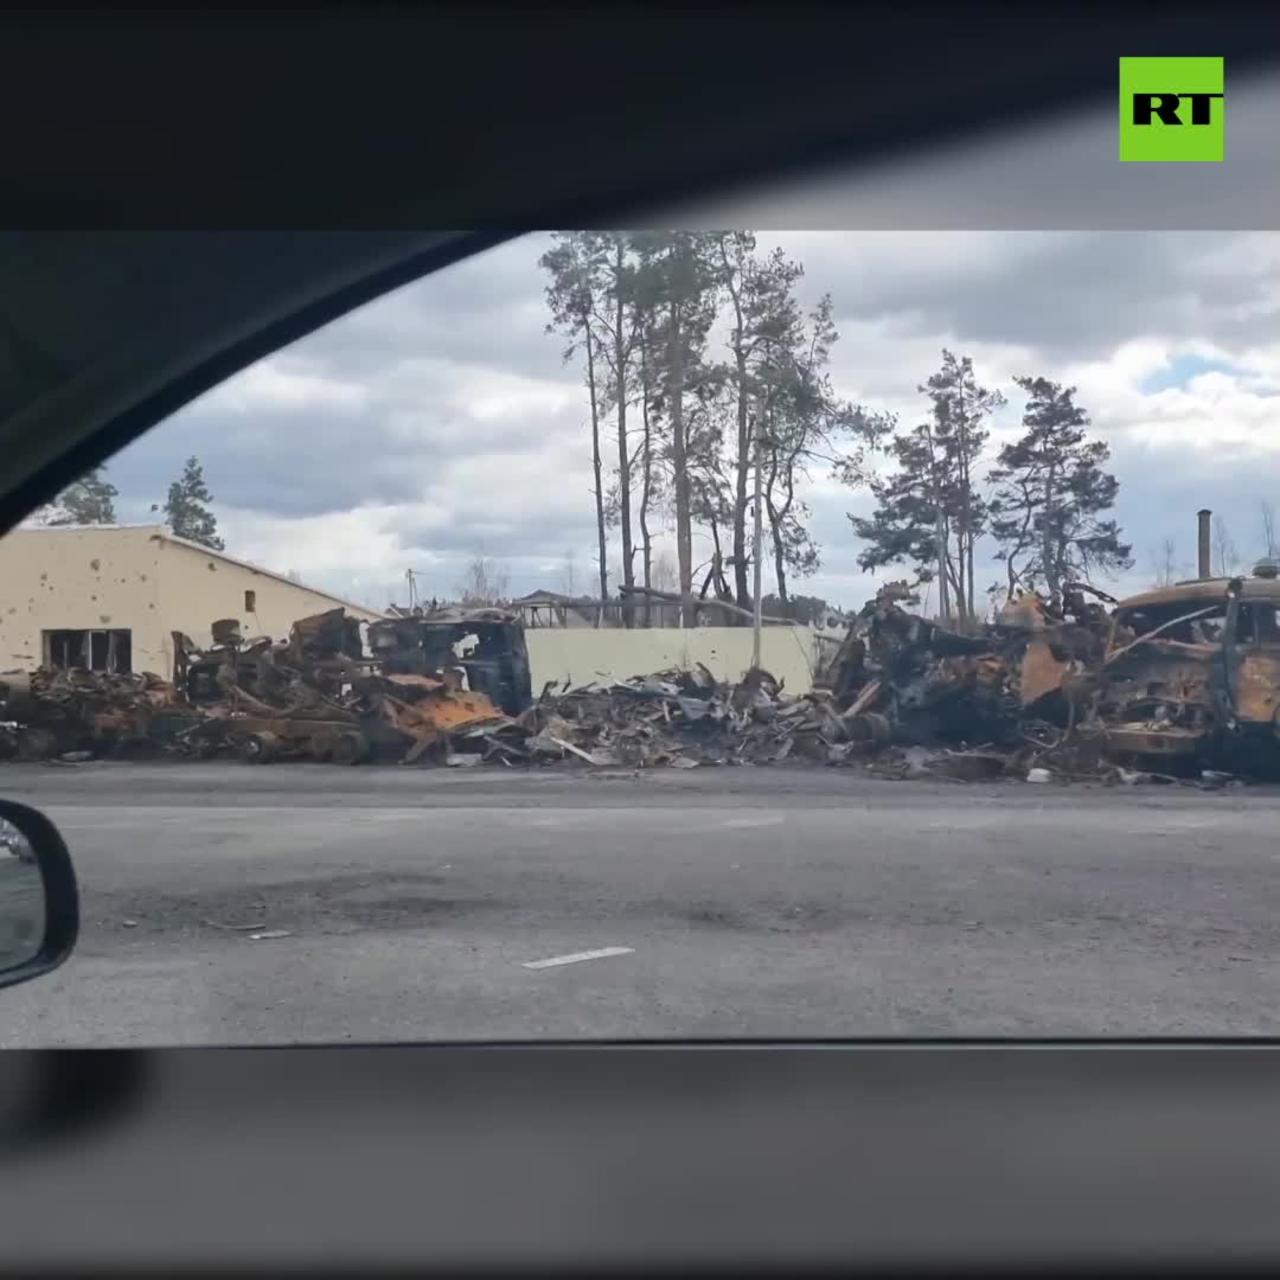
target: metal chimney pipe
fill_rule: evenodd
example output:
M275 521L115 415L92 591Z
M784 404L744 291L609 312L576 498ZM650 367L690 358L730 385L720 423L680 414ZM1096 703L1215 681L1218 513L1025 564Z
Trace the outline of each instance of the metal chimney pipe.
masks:
M1202 508L1198 513L1198 576L1201 580L1211 578L1211 510Z

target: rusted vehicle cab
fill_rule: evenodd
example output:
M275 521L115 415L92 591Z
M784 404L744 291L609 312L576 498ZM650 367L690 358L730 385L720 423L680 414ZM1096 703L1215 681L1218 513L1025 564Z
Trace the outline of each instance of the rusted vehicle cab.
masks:
M1280 581L1269 565L1260 567L1250 577L1198 579L1123 600L1115 609L1104 664L1099 675L1096 707L1113 751L1147 756L1208 757L1238 749L1276 748L1280 723Z
M515 717L532 705L531 673L523 627L516 615L500 609L443 610L420 616L392 618L369 624L368 639L375 663L388 675L434 675L450 671L464 672L469 690L486 694L504 713Z

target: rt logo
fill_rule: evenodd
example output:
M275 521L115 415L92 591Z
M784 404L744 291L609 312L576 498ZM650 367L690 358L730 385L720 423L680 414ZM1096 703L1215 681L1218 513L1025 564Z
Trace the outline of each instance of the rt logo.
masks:
M1223 161L1225 128L1224 61L1222 57L1120 57L1119 154L1120 161L1191 162Z

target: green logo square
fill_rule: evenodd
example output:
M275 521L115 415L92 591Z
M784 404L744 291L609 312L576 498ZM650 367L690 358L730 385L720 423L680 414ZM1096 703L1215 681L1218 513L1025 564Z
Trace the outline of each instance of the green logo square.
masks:
M1144 162L1223 161L1225 148L1224 58L1220 57L1123 57L1119 59L1119 160Z

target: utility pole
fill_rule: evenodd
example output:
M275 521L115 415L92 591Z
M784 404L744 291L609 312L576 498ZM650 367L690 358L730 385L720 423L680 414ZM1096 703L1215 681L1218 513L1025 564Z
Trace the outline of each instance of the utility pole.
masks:
M752 667L758 669L761 665L762 593L762 492L763 414L758 396L755 405L754 459L755 465L754 491L753 556L753 626Z

